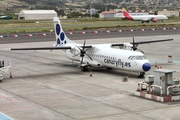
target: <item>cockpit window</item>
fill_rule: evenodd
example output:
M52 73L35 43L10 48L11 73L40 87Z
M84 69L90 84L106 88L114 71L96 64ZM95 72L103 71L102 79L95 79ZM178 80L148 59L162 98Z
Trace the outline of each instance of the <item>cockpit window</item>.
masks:
M131 60L145 60L147 58L144 56L133 56L132 55Z
M128 59L129 59L133 56L129 56Z
M132 56L131 59L132 60L136 60L136 56Z

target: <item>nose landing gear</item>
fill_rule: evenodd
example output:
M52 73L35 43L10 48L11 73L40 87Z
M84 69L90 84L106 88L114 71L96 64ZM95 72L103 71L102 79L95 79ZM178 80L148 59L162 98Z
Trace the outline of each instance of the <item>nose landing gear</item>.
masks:
M88 71L88 66L81 66L81 71L84 71L82 72L87 71Z
M145 72L140 72L140 74L136 77L139 78L144 78Z

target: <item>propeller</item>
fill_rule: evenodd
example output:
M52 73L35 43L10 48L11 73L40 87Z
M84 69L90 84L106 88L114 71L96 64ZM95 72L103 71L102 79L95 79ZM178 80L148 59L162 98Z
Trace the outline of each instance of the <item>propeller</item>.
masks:
M133 46L131 47L134 51L138 50L143 53L144 53L144 52L136 47L139 45L135 43L134 36L133 37Z
M80 66L83 62L84 57L85 55L88 56L92 61L92 59L87 53L86 55L86 51L89 49L85 50L85 47L86 41L85 39L82 47L81 49L78 45L77 47L80 51L80 53L76 55L74 56L76 56L80 55L81 59L81 61Z
M134 35L133 38L133 44L132 48L135 52L137 49L137 44L136 46L134 39Z

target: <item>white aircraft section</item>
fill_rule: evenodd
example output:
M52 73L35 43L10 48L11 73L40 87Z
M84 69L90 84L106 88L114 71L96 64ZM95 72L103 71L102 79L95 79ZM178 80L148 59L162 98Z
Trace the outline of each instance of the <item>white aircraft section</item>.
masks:
M11 61L9 61L9 65L5 66L4 65L4 61L0 61L1 62L0 71L0 83L3 79L3 75L7 73L11 68Z
M128 20L133 20L142 21L142 23L147 22L149 23L149 21L156 22L159 20L163 20L161 21L166 20L169 18L167 16L163 15L148 15L134 16L130 15L124 8L122 9L123 13L123 18L127 19Z
M167 20L168 18L164 15L144 15L142 16L133 16L131 17L135 20L141 20L146 21L154 19L161 20Z

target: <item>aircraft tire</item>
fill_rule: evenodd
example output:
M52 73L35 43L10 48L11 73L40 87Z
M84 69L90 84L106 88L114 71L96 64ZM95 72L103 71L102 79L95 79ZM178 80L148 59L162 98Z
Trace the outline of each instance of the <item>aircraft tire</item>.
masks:
M107 67L108 70L111 70L113 68Z
M81 71L85 72L83 71L88 71L88 66L82 66L81 69Z
M145 72L140 72L140 74L136 77L139 78L144 78Z

